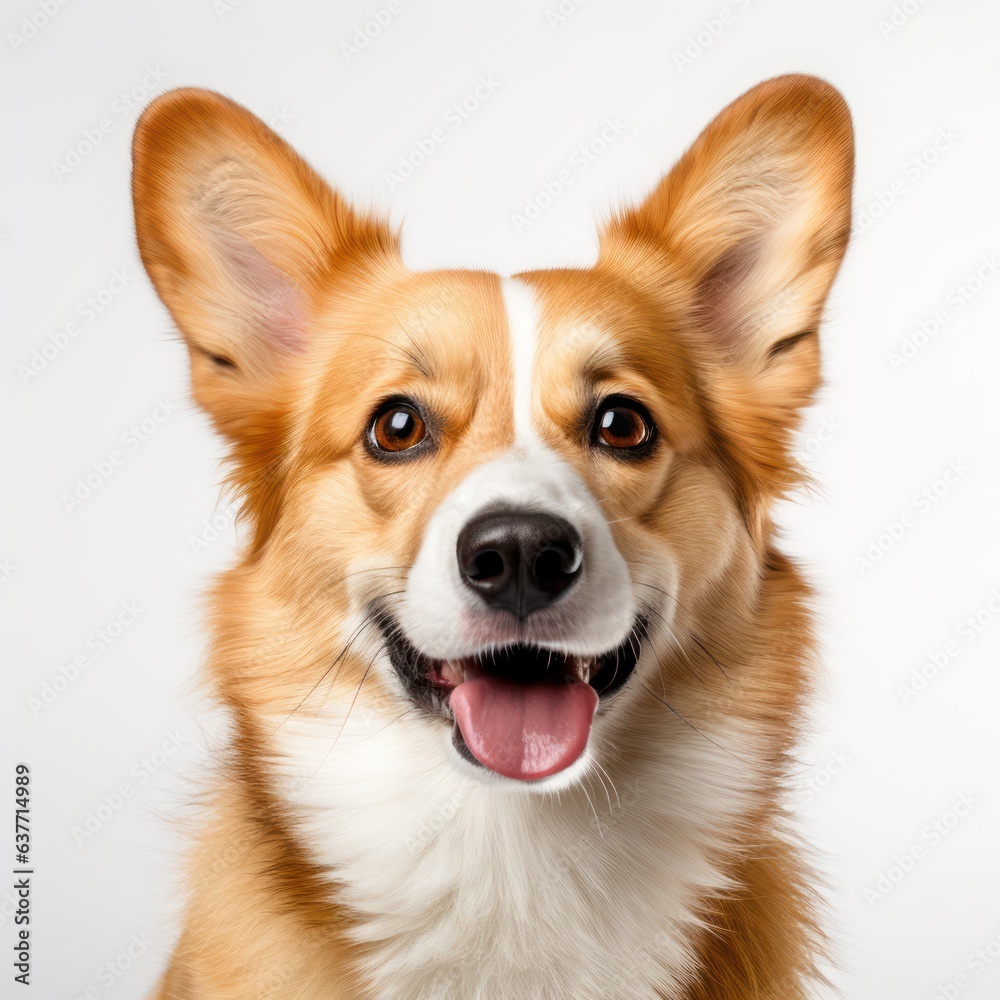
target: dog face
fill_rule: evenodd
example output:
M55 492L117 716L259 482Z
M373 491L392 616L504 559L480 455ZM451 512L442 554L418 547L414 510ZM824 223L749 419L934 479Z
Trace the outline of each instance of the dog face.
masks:
M447 765L490 784L531 789L565 788L602 761L603 747L658 739L646 702L701 720L724 716L763 739L777 698L794 701L794 685L779 676L744 701L732 697L732 681L698 637L739 634L754 617L758 580L767 570L768 505L797 482L789 437L819 381L817 324L849 231L852 148L849 114L836 91L811 77L785 77L758 86L721 113L647 199L607 224L593 268L532 272L506 279L476 271L409 272L403 265L396 238L382 221L356 213L255 117L222 97L202 91L174 91L150 106L136 131L134 186L142 260L190 349L194 395L232 445L233 479L253 531L247 558L224 578L216 594L213 666L219 687L261 745L273 726L298 713L332 721L331 745L354 712L369 735L406 714Z

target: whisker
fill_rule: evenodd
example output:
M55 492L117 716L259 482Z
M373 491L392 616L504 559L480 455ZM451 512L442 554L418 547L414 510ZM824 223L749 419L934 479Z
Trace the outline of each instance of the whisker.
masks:
M613 809L612 809L610 793L602 775L595 771L593 774L593 778L599 780L605 793L607 799L609 810L609 815L608 813L609 820L613 815Z
M608 502L613 498L610 497L605 497L601 498L597 498L592 502L585 505L579 509L586 510L596 506L600 506Z
M418 357L410 351L398 344L390 340L371 334L355 333L354 336L363 337L376 340L386 344L406 356L407 358L420 374L429 378L430 376L424 365Z
M346 727L355 706L361 690L378 656L383 652L386 647L382 644L368 662L359 684L349 705L348 710L328 753L332 751Z
M724 667L705 645L695 632L689 630L688 635L692 641L701 651L717 668L730 686L735 690L735 686ZM688 611L674 595L661 588L645 582L637 581L637 585L656 591L673 601L682 610ZM650 609L659 616L664 623L668 624L664 616L654 609Z
M416 356L420 359L421 365L420 371L426 377L430 377L433 370L433 366L427 357L426 353L421 346L417 344L413 337L403 324L397 315L393 312L393 316L397 323L400 329L409 341L412 346Z
M354 745L358 746L388 729L392 725L406 716L418 711L418 707L414 705L404 711L374 732L360 740Z
M408 570L412 569L412 564L406 565L371 567L354 571L343 576L339 579L342 580L366 573L387 571L392 570Z
M615 648L615 667L613 675L611 680L609 686L613 686L616 680L619 671L620 661L620 657L619 648Z
M629 632L628 637L630 648L635 656L637 662L641 655L641 638L637 633L641 630L641 626L633 625Z
M667 618L656 608L648 602L643 602L643 608L647 614L656 616L662 622L665 629L665 638L671 645L671 652L667 655L676 655L684 666L688 668L696 679L701 680L701 676L693 667L687 649L683 644Z
M375 623L373 613L369 612L353 632L348 641L317 681L304 696L299 703L288 715L264 740L265 744L299 711L333 669L340 662L363 631Z
M334 739L323 758L312 775L308 780L311 781L322 770L334 749L348 722L352 713L363 686L375 661L384 648L384 643L369 661L363 674L344 719Z
M615 795L617 811L621 809L621 799L614 782L610 775L595 757L594 764L602 773L607 779ZM611 813L612 809L609 795L609 813Z
M378 624L379 609L373 606L366 614L349 638L347 642L323 673L295 707L288 715L264 740L265 744L299 711L338 665L342 665L344 659L354 644L367 629ZM339 668L330 681L330 685L317 713L321 712L326 703L340 673ZM395 596L405 593L405 589L386 593L383 598ZM356 571L361 574L367 571Z
M400 595L405 593L405 589L386 593L380 597L379 604L372 606L366 617L369 619L369 623L378 627L380 622L381 608L381 601L386 598ZM322 712L339 676L341 665L336 674L332 677L323 701L318 712ZM375 659L380 654L378 653L386 648L383 642L379 648L379 652L376 652ZM394 625L393 632L399 632L399 627Z
M593 802L588 792L585 784L581 783L580 788L587 800L593 813L598 832L602 840L604 839L603 832L598 814Z
M663 698L658 695L643 681L643 685L653 698L665 707L681 721L699 735L701 736L728 755L741 762L747 764L751 763L723 746L709 736L679 713Z

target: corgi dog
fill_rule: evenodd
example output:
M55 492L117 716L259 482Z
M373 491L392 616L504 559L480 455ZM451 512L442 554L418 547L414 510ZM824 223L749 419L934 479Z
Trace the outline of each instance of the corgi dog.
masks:
M210 596L209 681L232 725L188 864L188 899L178 944L156 995L164 1000L275 998L424 1000L802 1000L819 974L824 945L808 868L782 802L815 662L807 583L776 546L772 505L800 484L793 434L820 381L818 324L850 235L854 135L846 102L830 84L797 74L762 82L723 110L647 197L604 223L594 266L500 275L474 270L410 271L404 264L398 235L384 219L352 207L256 116L223 96L196 88L170 91L145 110L134 136L133 196L140 257L189 350L193 395L225 440L249 535L239 563L222 575Z

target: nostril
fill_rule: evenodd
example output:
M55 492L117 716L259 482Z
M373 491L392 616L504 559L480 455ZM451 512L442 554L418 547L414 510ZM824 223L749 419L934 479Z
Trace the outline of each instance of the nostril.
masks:
M502 554L495 550L485 550L475 555L470 570L467 574L471 579L478 581L486 581L500 577L504 574L505 564Z
M554 591L564 589L569 585L575 575L578 568L577 561L571 552L549 547L540 552L535 560L533 570L535 579L539 585L545 589Z

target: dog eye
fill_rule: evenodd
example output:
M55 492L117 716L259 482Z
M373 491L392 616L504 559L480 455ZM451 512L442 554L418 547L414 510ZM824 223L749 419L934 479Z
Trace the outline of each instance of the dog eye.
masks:
M385 405L376 415L371 426L369 437L374 448L383 452L397 453L408 450L419 444L426 438L427 432L426 424L417 409L411 404L397 401Z
M647 410L639 403L625 397L610 397L599 406L595 420L593 437L595 445L620 451L636 451L651 443L655 433L655 427Z

